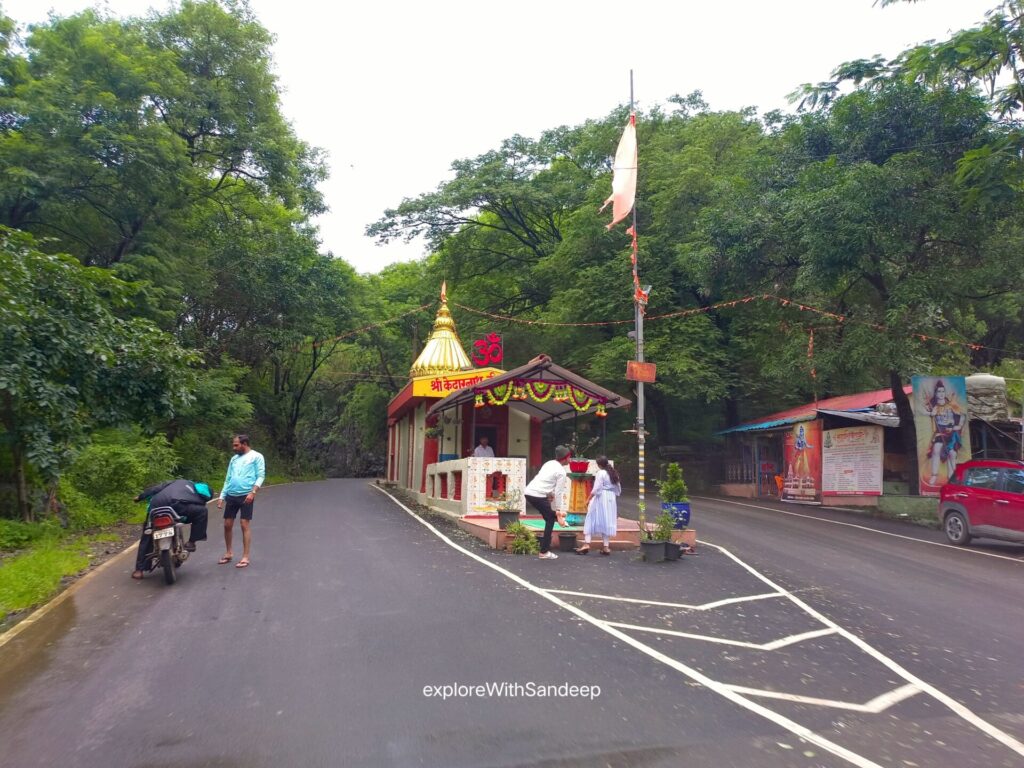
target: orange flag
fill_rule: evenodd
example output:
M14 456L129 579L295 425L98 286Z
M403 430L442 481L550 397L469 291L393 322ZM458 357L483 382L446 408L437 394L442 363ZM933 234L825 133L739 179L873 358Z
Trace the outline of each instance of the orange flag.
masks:
M599 210L603 211L608 205L612 204L612 221L606 228L610 230L616 224L626 218L634 207L637 183L637 145L635 125L635 115L631 113L629 121L620 140L616 153L613 168L612 193Z

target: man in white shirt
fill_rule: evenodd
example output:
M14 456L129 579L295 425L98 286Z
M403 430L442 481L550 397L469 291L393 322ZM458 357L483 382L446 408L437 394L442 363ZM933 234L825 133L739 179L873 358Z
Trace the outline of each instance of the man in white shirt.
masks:
M557 559L557 555L549 551L554 525L558 516L551 504L557 500L561 500L563 496L563 487L566 480L566 468L572 453L566 446L558 445L555 449L555 459L546 462L535 477L527 485L524 492L525 499L541 514L545 521L545 527L540 543L540 558L547 560Z
M495 454L494 450L489 444L489 439L487 435L481 435L479 439L479 443L475 448L472 455L475 458L494 458ZM497 473L494 473L486 477L487 493L489 498L495 497L496 493Z
M487 435L481 435L479 439L479 443L475 448L473 452L473 457L478 458L494 458L495 456L494 449L489 444L489 439Z

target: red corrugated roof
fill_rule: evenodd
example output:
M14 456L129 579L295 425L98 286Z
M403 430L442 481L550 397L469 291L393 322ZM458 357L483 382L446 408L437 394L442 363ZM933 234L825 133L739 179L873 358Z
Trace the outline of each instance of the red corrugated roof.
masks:
M763 423L794 420L813 417L817 409L840 410L848 411L868 409L893 400L891 389L886 389L841 396L819 400L766 416L749 422L745 422L743 426L751 426ZM908 395L912 393L912 388L908 386L903 389Z

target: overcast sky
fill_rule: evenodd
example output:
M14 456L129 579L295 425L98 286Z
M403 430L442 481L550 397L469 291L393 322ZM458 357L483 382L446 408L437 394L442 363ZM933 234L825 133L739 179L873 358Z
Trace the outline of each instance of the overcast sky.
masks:
M421 256L422 244L378 246L363 234L365 227L404 199L433 189L448 176L451 160L483 153L513 133L535 136L545 129L603 116L628 98L628 71L633 68L637 101L646 108L674 94L701 90L714 110L756 106L760 112L788 107L785 96L801 83L824 80L838 63L879 53L890 57L912 44L976 24L999 0L933 0L881 9L870 0L732 0L728 2L681 0L526 0L498 3L485 0L382 0L346 3L318 0L251 0L251 7L277 39L274 52L285 112L301 138L328 151L332 176L322 187L331 210L318 221L324 246L363 272L375 272L389 263ZM0 0L0 7L21 24L44 20L49 10L64 16L95 4L81 0ZM111 0L100 5L119 15L136 15L168 4L151 0Z

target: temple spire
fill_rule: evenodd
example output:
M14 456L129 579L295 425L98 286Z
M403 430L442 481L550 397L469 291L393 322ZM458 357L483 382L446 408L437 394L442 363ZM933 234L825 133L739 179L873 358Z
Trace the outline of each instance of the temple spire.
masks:
M423 349L410 370L410 377L445 375L473 369L473 364L462 346L447 304L446 280L441 287L441 303L436 315L432 331Z

